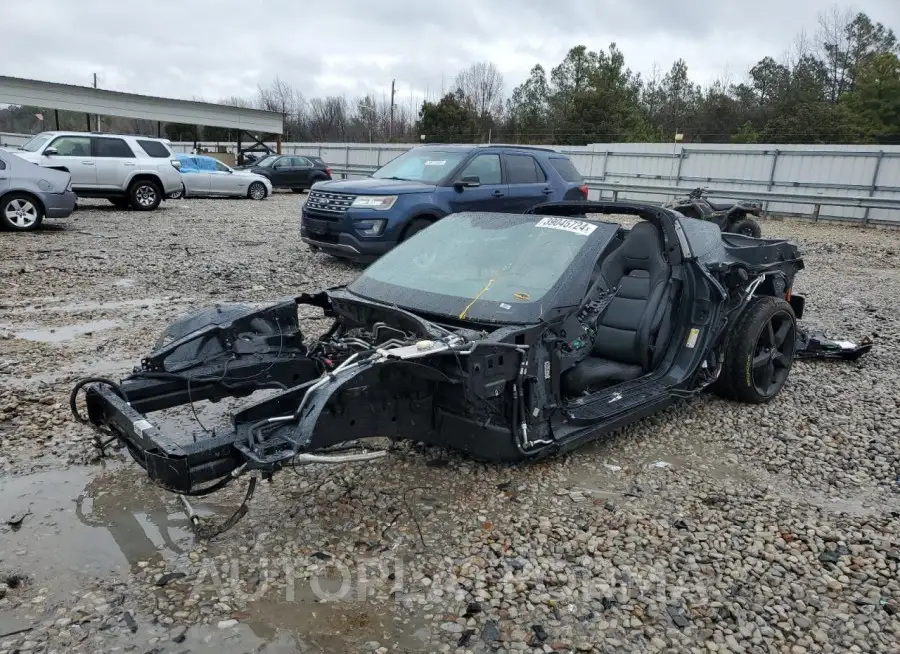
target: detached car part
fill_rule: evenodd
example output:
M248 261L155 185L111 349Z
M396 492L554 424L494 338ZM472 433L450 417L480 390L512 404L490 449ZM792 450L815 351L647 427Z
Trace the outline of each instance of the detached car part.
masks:
M831 359L856 360L871 350L874 345L874 340L868 337L859 344L849 341L828 339L823 332L809 332L802 330L798 332L796 359Z

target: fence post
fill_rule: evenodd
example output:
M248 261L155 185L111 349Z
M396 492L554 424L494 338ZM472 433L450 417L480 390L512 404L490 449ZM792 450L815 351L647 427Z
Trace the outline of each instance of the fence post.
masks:
M607 150L604 152L604 156L602 164L602 169L600 179L605 182L606 181L608 161L610 156L610 152L611 151Z
M342 179L347 179L349 174L350 145L348 145L345 150L345 165L344 167L345 171Z
M818 222L820 213L821 205L817 204L815 206L814 204L814 209L813 216L814 222Z
M680 178L685 151L685 147L683 145L679 151L676 174L674 182L677 189L679 186Z
M877 182L883 157L884 157L884 151L879 149L868 194L869 197L873 197L877 187ZM863 224L867 224L869 216L870 208L866 206L862 220Z
M780 152L778 149L774 149L769 178L767 188L770 193L774 185L776 168ZM769 202L767 199L764 204L763 213L764 217L768 217Z
M376 163L377 167L381 168L381 154L382 150L380 147L376 147Z

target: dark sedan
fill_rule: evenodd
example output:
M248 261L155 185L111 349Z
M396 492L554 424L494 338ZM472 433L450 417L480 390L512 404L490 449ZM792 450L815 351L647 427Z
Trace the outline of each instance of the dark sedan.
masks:
M293 155L285 155L271 154L249 165L238 167L239 170L246 170L263 176L269 179L274 188L290 188L293 192L298 193L308 189L317 182L332 180L331 170L320 157Z

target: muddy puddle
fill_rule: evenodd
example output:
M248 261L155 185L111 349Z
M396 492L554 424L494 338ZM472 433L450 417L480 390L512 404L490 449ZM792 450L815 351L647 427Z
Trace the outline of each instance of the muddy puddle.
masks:
M114 310L131 308L144 309L152 309L162 304L174 301L166 298L140 298L129 300L94 301L61 302L60 300L31 304L19 309L18 312L25 313L50 312L75 313L104 310Z
M65 601L101 580L106 584L128 581L129 573L162 561L174 564L195 547L196 540L177 497L152 486L135 464L114 462L101 467L79 467L0 479L0 496L4 501L0 519L0 574L22 574L28 586L36 590L41 604L24 606L0 620L0 627L17 628L39 620L40 605ZM312 580L298 579L289 586L277 583L266 587L240 611L239 620L189 627L183 645L191 652L251 651L284 652L358 652L360 643L377 641L391 651L422 651L432 628L412 604L377 597L355 577L346 580L338 569L326 563ZM153 625L151 616L134 614L142 628L136 637L123 632L120 645L131 648L152 634L143 627ZM197 498L191 502L198 515L222 517L233 509L207 504ZM160 651L185 651L177 648Z
M0 496L4 499L0 538L4 544L0 554L0 568L6 575L17 572L27 575L33 584L47 590L46 597L63 597L89 579L123 577L141 562L152 562L173 557L189 548L193 538L187 518L180 510L173 496L165 497L163 491L152 488L133 466L111 465L105 469L89 468L73 468L0 479ZM22 521L14 527L7 523L14 517Z
M14 337L31 341L55 344L67 342L81 336L90 336L98 332L121 326L121 321L105 319L55 327L50 327L14 332Z
M283 642L305 643L310 649L304 651L330 652L334 653L356 651L360 642L378 642L392 651L421 651L431 634L429 624L413 611L409 611L399 602L377 603L355 599L359 595L356 589L339 578L316 579L314 591L311 584L297 584L289 601L284 594L278 597L266 597L247 605L247 616L241 621L256 636L268 642ZM319 599L322 594L340 595L346 593L341 599L326 601Z

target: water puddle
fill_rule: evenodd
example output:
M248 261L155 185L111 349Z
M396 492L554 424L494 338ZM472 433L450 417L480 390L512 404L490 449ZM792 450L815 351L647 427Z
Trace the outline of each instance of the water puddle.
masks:
M138 562L166 560L189 549L193 539L188 520L172 497L147 483L141 471L129 466L112 465L100 472L90 468L73 468L0 479L0 497L4 499L0 525L0 539L4 544L0 557L1 569L24 573L52 595L65 596L87 579L115 577L127 574ZM13 516L24 516L19 525L13 528L5 523Z
M138 298L140 299L105 301L79 301L56 305L52 302L31 304L23 308L21 313L31 313L49 311L72 313L103 310L112 310L130 308L150 309L170 301L164 298Z
M0 515L0 571L27 575L29 585L42 589L40 595L50 602L63 601L98 579L110 583L127 580L128 574L145 565L154 566L161 561L171 562L192 549L195 542L188 520L174 496L148 484L143 472L133 464L112 463L101 469L81 467L0 479L0 496L5 500ZM264 589L241 610L235 621L192 626L184 633L190 652L251 651L282 652L358 652L361 644L375 641L392 651L423 651L437 626L417 603L389 596L393 568L373 568L364 576L356 572L345 578L345 568L320 562L321 567L310 580L299 576L289 584L276 583ZM37 619L30 608L23 608L20 614L6 616L14 627L32 623ZM195 500L194 507L202 516L217 513L214 507ZM135 614L138 624L150 625L151 617ZM126 632L120 639L122 647L131 642Z
M686 455L650 455L642 458L639 466L644 469L679 469L692 471L713 480L731 482L753 482L757 477L737 464L732 464L719 459L722 455L712 455L708 452L703 456L693 453Z
M426 644L421 636L428 634L429 628L422 619L405 616L400 604L396 605L396 612L392 607L363 601L339 600L321 603L309 589L305 596L298 593L292 601L263 599L249 604L247 608L249 615L243 621L256 635L268 642L287 637L307 642L326 652L353 652L360 643L377 641L392 651L420 651ZM341 582L337 580L330 592L337 592ZM329 583L321 582L321 588L326 589Z
M40 385L44 384L51 385L77 377L99 376L117 379L123 377L131 372L137 363L137 359L133 357L126 359L104 359L91 362L82 362L75 365L59 367L50 372L20 376L19 380Z
M52 328L45 328L16 332L15 337L27 340L45 343L60 343L74 339L80 336L87 336L92 335L96 332L113 328L122 325L120 321L106 319Z

